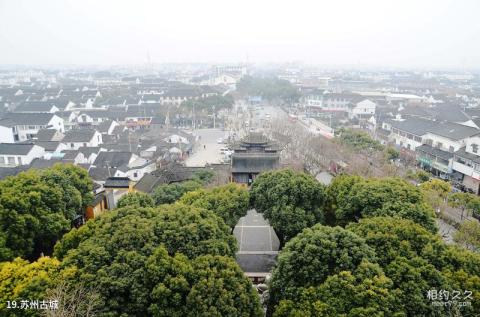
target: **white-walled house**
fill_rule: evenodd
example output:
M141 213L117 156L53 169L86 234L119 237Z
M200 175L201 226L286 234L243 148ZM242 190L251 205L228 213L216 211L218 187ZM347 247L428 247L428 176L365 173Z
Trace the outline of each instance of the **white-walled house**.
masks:
M0 120L0 143L14 143L15 141L14 132L13 128L10 123L10 121Z
M465 147L460 148L459 150L454 153L452 168L452 170L458 174L462 175L461 180L462 184L466 187L471 189L474 193L479 194L480 192L480 135L475 135L465 140Z
M130 152L118 151L109 151L111 152L101 151L98 155L93 164L93 166L100 168L108 168L115 171L114 176L129 177L131 180L136 181L140 180L146 173L150 173L156 169L156 164L148 159L142 158L135 154Z
M54 129L63 132L65 131L63 119L54 114L48 113L7 113L1 121L0 119L0 126L2 126L2 134L1 139L11 139L11 133L4 129L5 127L10 128L13 134L14 142L21 142L33 139L35 138L39 130L44 129Z
M103 143L101 133L93 129L75 129L67 131L61 143L65 143L70 150L77 150L81 147L97 147Z
M376 107L376 103L375 103L368 99L364 100L354 104L353 105L348 111L348 115L350 119L357 118L369 118L374 115L375 115Z
M479 129L452 122L441 122L416 118L410 118L401 120L391 120L382 127L389 126L391 133L389 137L392 142L401 147L413 151L419 146L426 144L441 150L453 153L465 145L466 139L480 133Z
M34 159L43 157L45 153L44 148L37 145L32 144L14 143L0 143L0 167L13 167L23 165L29 165Z

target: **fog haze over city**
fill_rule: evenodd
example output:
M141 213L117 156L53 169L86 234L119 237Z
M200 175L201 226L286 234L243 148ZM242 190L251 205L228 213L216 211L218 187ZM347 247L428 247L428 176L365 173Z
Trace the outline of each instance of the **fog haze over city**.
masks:
M34 0L0 0L0 317L83 316L87 317L144 316L228 317L417 316L471 317L480 313L480 45L479 0L405 0L256 1Z
M480 68L480 24L475 20L480 7L479 1L379 1L246 1L236 2L214 1L112 1L9 1L1 0L0 5L0 64L15 65L95 65L163 63L205 62L209 63L230 62L276 63L297 61L331 67L447 68L470 69Z

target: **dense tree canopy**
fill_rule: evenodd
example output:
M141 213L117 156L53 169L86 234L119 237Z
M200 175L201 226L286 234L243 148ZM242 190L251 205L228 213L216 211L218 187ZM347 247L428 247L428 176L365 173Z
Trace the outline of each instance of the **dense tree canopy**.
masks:
M378 263L385 266L395 259L396 257L401 256L408 258L420 257L434 252L438 253L445 249L445 245L439 236L433 234L421 226L408 219L396 219L389 217L376 217L363 219L358 223L352 223L345 228L364 238L367 244L376 250Z
M192 110L194 106L196 111L206 110L207 111L212 111L214 107L216 112L221 109L227 109L232 107L234 103L234 100L232 96L227 94L226 96L218 95L211 96L204 98L196 100L187 100L182 103L182 107L185 107Z
M243 275L233 258L236 247L236 241L223 221L211 211L179 203L172 205L163 205L155 209L130 206L114 210L65 235L55 248L55 255L63 260L62 266L69 267L74 266L79 269L75 278L89 286L98 286L102 302L101 307L101 316L125 314L129 316L221 316L225 315L240 316L258 316L258 297L252 290L250 282Z
M316 287L302 288L298 299L292 300L289 299L281 300L279 305L275 312L274 317L281 317L294 316L303 317L328 316L328 317L345 316L405 316L403 313L399 312L398 307L399 302L397 298L398 292L393 289L393 282L385 275L380 267L367 261L363 261L354 271L342 271L337 274L329 276L324 283Z
M278 264L272 275L269 312L277 316L368 316L438 316L449 315L461 308L462 315L469 316L480 308L480 255L452 246L448 246L436 235L410 220L390 217L363 218L359 223L352 223L345 229L316 226L305 230L289 242L279 255ZM471 307L440 307L433 305L426 295L429 290L444 290L450 293L455 290L467 290L473 293ZM312 235L315 230L342 230L352 235L349 239L329 238ZM359 255L370 254L370 257L362 257L351 254L356 250L367 247L368 252L362 251ZM323 246L314 249L308 241ZM352 259L360 259L362 263L353 264ZM362 242L353 246L350 241Z
M480 223L474 220L472 221L466 221L461 224L458 230L453 237L455 242L473 251L480 251Z
M145 193L139 192L133 192L125 195L120 198L117 203L117 208L121 208L127 206L149 207L154 207L155 203L152 197L149 195Z
M84 252L88 253L97 248L103 252L112 252L120 249L124 251L134 251L138 249L151 252L158 245L163 244L171 255L180 252L189 257L193 257L204 254L227 255L233 256L237 248L235 238L231 235L228 227L224 224L223 220L212 212L204 209L178 203L171 205L163 205L157 208L142 208L135 206L128 206L110 211L97 220L90 222L78 229L74 229L64 236L55 247L54 255L61 259L67 257L72 263L85 260L80 253ZM68 250L72 250L69 257Z
M480 197L476 195L469 193L460 192L456 192L450 194L447 199L449 205L455 208L460 208L462 211L462 216L465 216L463 211L468 211L475 215L480 215Z
M155 188L152 194L152 198L154 199L156 205L166 204L170 204L176 201L184 194L188 192L196 190L202 187L202 183L197 180L192 180L176 183L161 185Z
M275 305L282 299L294 299L298 297L300 289L319 285L325 281L329 275L337 274L345 270L355 270L358 266L364 260L370 261L375 259L375 255L373 249L366 244L364 239L351 232L339 227L329 227L318 224L310 228L305 229L298 235L289 241L278 257L278 262L272 274L272 279L270 285L270 304Z
M407 312L412 315L430 316L436 311L426 299L425 290L438 289L450 290L459 289L477 291L480 286L479 269L474 267L480 260L480 256L453 246L448 246L441 240L439 236L430 232L409 220L384 217L362 219L360 223L351 224L347 228L366 239L366 243L375 250L379 264L384 268L386 275L394 282L394 287L398 289L398 296L401 301L399 309ZM478 302L471 303L476 306Z
M335 223L343 226L351 222L355 222L364 217L387 216L410 219L423 226L431 232L436 232L437 228L434 219L434 213L431 207L427 204L421 191L413 185L399 178L367 179L360 178L356 176L345 176L336 177L328 189L329 199L335 205L331 208L334 214Z
M187 193L180 198L179 202L182 203L187 204L213 211L216 214L223 219L228 226L233 229L241 217L246 215L249 205L249 194L247 188L243 186L232 183L227 185L208 189L202 189Z
M16 301L19 308L22 300L46 299L45 294L47 289L55 285L59 270L60 262L53 258L43 257L32 263L17 257L13 262L6 262L0 263L0 316L38 316L38 311L32 310L7 309L7 301Z
M324 221L324 214L323 210L325 199L325 187L317 181L311 176L304 173L297 173L290 169L286 169L262 173L256 178L251 188L250 193L251 203L259 213L263 213L265 217L276 231L282 245L297 234L303 229Z
M77 214L83 214L84 208L90 201L92 197L92 183L85 170L71 165L57 165L52 168L43 170L30 170L11 177L4 178L0 183L0 261L10 260L14 257L20 256L29 259L35 259L42 253L47 255L51 254L55 242L66 232L70 229L71 222Z
M379 142L373 139L368 133L361 131L357 131L350 129L343 129L343 128L336 131L337 139L339 142L348 146L355 150L360 151L379 151L384 150L384 146ZM390 154L394 154L393 151L390 150Z
M260 77L244 76L237 84L237 91L243 95L252 96L260 96L264 98L269 100L278 99L282 99L286 101L297 101L300 95L297 90L290 82L274 77Z

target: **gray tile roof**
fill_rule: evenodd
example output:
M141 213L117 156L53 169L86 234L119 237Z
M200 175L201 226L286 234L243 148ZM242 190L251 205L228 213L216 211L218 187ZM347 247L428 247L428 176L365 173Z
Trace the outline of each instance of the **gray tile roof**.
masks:
M58 147L60 143L59 141L35 141L35 144L42 147L47 151L55 151Z
M117 169L113 168L100 167L96 167L92 166L88 171L89 175L93 180L100 181L104 181L109 177L110 177L116 173Z
M478 156L476 155L465 151L465 147L461 148L453 154L456 156L458 156L471 161L475 163L480 164L480 156Z
M460 140L480 133L478 129L455 123L451 122L442 122L436 121L417 118L408 118L403 121L399 121L391 120L388 121L393 127L405 132L420 136L424 135L429 132L434 134L448 138L452 140Z
M103 151L101 152L100 152L95 161L92 165L99 167L107 167L107 166L115 168L128 165L129 162L133 154L134 153L128 152L113 151L109 152Z
M57 132L57 130L53 129L42 129L38 131L36 138L41 141L51 141Z
M104 187L109 188L127 188L129 187L130 179L127 177L108 177L105 182Z
M52 102L48 101L38 101L32 102L28 101L21 104L14 110L17 112L29 112L42 113L46 113L50 112L52 107L55 106Z
M11 143L0 143L0 155L27 155L32 149L34 145L35 144L31 144Z
M40 158L35 158L30 164L29 168L42 169L52 167L53 165L58 163L62 163L63 162L59 159L52 159L48 160Z
M65 135L62 141L63 142L89 142L93 137L96 131L97 130L91 129L72 129L74 130L69 130Z
M5 177L17 175L19 173L28 169L29 167L25 165L21 165L23 166L11 167L0 167L0 179L4 179Z
M422 152L429 154L433 156L438 157L442 159L447 160L451 159L454 155L454 153L442 150L431 146L426 144L416 147L415 151Z
M46 125L50 122L54 115L50 113L18 113L12 112L14 113L6 113L3 119L9 119L13 125Z

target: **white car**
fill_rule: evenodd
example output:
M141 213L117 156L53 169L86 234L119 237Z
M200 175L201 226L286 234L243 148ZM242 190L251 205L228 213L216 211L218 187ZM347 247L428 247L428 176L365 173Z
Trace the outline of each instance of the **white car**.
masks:
M218 138L217 141L218 144L220 144L224 143L224 139L222 138Z

